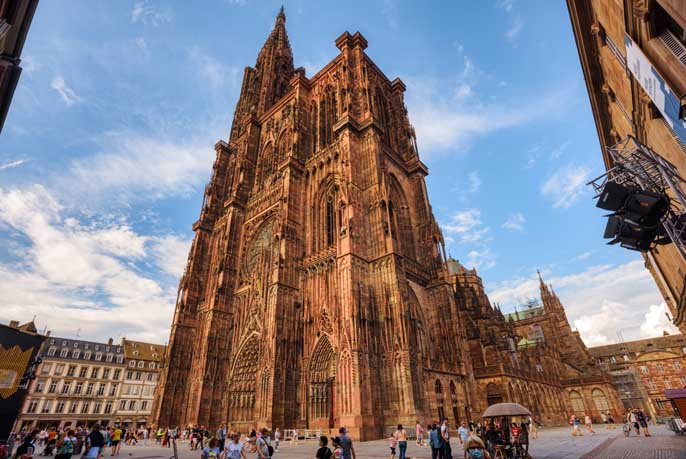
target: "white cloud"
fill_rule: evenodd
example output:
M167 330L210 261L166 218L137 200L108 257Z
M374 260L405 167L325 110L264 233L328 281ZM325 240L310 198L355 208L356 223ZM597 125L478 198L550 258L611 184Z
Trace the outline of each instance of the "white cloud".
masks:
M523 231L526 220L525 216L520 212L516 212L511 214L503 224L502 227L509 230L518 231Z
M69 87L67 85L63 77L61 76L55 76L51 82L51 88L58 92L63 101L68 107L81 100L81 98Z
M478 80L479 71L473 70L471 61L467 60L465 71L476 76L467 80L463 78L449 90L452 97L445 97L446 82L439 82L429 77L405 77L408 88L408 105L411 120L416 129L417 138L423 159L431 158L435 155L447 153L460 153L468 150L474 139L487 134L515 127L546 116L558 107L561 99L566 99L568 88L560 92L540 95L533 104L521 105L517 103L487 100L483 101L471 82ZM469 85L469 89L459 89L464 84Z
M585 185L588 180L590 171L586 167L569 164L555 171L546 181L542 186L541 191L544 196L552 200L554 208L569 208L585 192Z
M640 331L645 336L661 336L665 330L672 335L680 332L667 317L667 307L665 302L661 302L660 304L655 304L650 306L644 316L644 320L641 324Z
M595 251L586 251L574 257L573 260L577 261L581 261L586 260L590 258L594 252Z
M509 28L505 33L505 36L508 41L513 42L517 39L522 30L523 26L523 22L520 16L515 16L512 20L511 24Z
M386 21L389 27L394 30L398 28L398 18L397 5L395 0L384 0L382 8L382 14Z
M463 242L473 242L482 238L484 233L487 229L482 228L481 211L478 209L469 209L461 211L455 212L452 216L449 223L440 225L444 232L454 235L458 235Z
M496 265L495 256L489 247L485 247L479 250L475 249L469 251L467 255L467 260L466 262L467 266L475 268L482 271L492 268Z
M22 57L21 62L22 71L30 75L31 75L40 70L41 66L36 60L34 56L29 54L27 54Z
M195 47L188 51L191 58L197 65L205 78L213 88L219 88L228 85L237 88L240 83L240 79L242 75L242 71L236 67L227 66L212 56L202 52L199 48Z
M8 319L28 320L34 313L56 334L71 334L79 326L88 337L101 340L113 330L127 330L127 335L134 338L158 341L166 340L175 298L175 287L162 285L144 274L136 262L150 258L146 246L149 237L137 234L128 225L89 219L85 224L70 215L51 193L41 186L35 186L29 189L0 190L0 224L14 235L23 237L28 241L19 263L8 265L0 263L0 288L3 292L2 316Z
M590 267L580 272L557 276L544 273L544 280L552 285L561 299L570 322L579 332L588 345L598 345L617 341L617 331L621 332L625 340L633 340L661 334L661 330L644 328L637 325L646 322L646 311L652 311L651 305L659 304L662 300L652 277L645 268L642 259L619 265L599 265ZM517 278L487 286L490 299L509 308L522 304L531 298L539 296L539 281L534 271L530 276Z
M127 204L131 202L158 199L169 196L185 196L198 189L208 178L214 156L214 152L210 145L186 143L179 144L163 139L136 137L123 133L110 138L104 147L105 151L73 161L67 174L59 178L56 188L71 196L78 195L81 201L86 203L106 200L113 204Z
M506 11L507 12L511 12L513 9L514 4L514 0L498 0L500 1L496 2L496 6Z
M14 168L19 166L27 162L29 160L23 159L18 159L20 160L15 160L0 164L0 170L2 170Z
M177 278L180 278L185 268L191 243L191 240L175 235L167 235L154 240L153 248L157 261L157 265L167 273Z
M167 9L158 9L157 7L153 6L147 1L137 1L134 6L131 13L131 23L141 23L145 25L150 25L154 27L158 27L164 24L171 22L173 19L173 15L171 11Z
M472 208L456 212L452 215L448 223L441 224L441 228L445 236L446 243L455 248L458 252L466 255L466 266L484 270L494 267L496 258L489 245L491 239L489 236L490 228L484 225L480 209Z
M468 186L467 191L471 193L473 193L477 192L480 188L482 182L480 177L477 171L473 171L468 174Z
M571 144L571 140L566 140L566 141L559 145L554 148L551 152L551 157L552 159L556 159L562 156L566 150Z

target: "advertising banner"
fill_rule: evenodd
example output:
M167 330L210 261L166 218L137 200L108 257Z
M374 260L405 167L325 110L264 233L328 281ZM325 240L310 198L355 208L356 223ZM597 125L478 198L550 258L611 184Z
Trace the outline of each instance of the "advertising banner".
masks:
M686 142L686 121L678 118L682 107L682 102L667 84L640 48L626 33L624 38L627 56L627 65L633 75L650 97L657 108L661 113L667 123L681 140Z

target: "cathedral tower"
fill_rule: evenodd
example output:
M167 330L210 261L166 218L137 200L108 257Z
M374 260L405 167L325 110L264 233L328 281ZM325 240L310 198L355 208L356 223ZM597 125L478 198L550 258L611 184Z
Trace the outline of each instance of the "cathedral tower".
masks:
M445 262L442 236L431 210L424 180L428 169L418 158L415 137L404 102L405 85L400 79L389 80L364 52L368 41L359 33L343 33L335 42L341 53L309 79L302 68L295 70L282 9L255 65L246 69L228 142L218 141L212 175L206 191L185 271L180 281L175 315L155 414L160 426L199 424L214 427L223 422L243 431L253 427L314 428L330 429L345 424L356 438L380 438L393 424L433 419L451 405L464 414L469 413L465 377L470 367L463 330Z

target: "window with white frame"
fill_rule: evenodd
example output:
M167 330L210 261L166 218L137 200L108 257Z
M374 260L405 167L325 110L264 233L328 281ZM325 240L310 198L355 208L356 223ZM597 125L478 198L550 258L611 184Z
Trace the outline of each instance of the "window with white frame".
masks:
M138 368L143 368L145 363L143 361L139 361L138 364Z
M77 381L74 388L74 394L76 395L80 395L82 391L83 384L81 381Z
M56 380L52 380L49 386L48 393L56 393L58 384L58 381Z
M149 365L149 369L155 369L155 364L154 362L150 362Z
M127 401L125 400L121 400L119 406L119 410L126 410L126 405Z
M41 369L41 374L49 374L52 369L52 363L43 363Z
M98 361L101 361L102 359L102 354L101 352L97 352L95 355L95 359Z
M106 361L108 362L112 362L113 358L113 354L109 353L106 356Z
M103 414L110 414L112 410L112 407L113 405L111 401L107 401L105 405L104 412Z
M77 412L78 404L78 402L76 401L72 401L70 405L69 412L71 414L73 414Z
M67 372L67 376L72 377L75 375L76 367L77 369L76 365L69 365Z
M37 400L30 400L28 404L27 411L29 413L35 413L37 408L38 402Z
M128 409L131 410L135 410L137 405L135 400L130 400L128 405Z
M65 401L61 400L58 400L56 405L55 412L56 413L60 414L64 412L65 405Z
M109 368L104 368L102 377L103 379L107 379L109 378L111 369Z
M56 352L56 348L54 347L50 347L47 352L47 356L51 356L50 357L54 356Z
M91 358L91 351L86 351L84 354L84 359L86 360L90 360Z
M81 414L85 414L89 413L90 403L86 401L82 403L81 412Z
M60 357L66 358L68 356L69 350L70 349L63 348L60 353Z
M140 409L143 411L147 410L148 408L148 401L143 401L142 400Z
M37 380L34 387L34 392L37 393L41 393L44 391L45 385L45 380Z
M116 369L113 374L113 378L114 380L118 380L120 379L121 371L120 369Z
M52 402L52 400L44 400L41 411L41 413L49 413L51 408Z
M117 391L117 386L119 386L115 383L112 383L110 387L110 391L109 395L111 396L115 396Z
M103 396L105 392L106 384L104 383L100 383L98 387L97 395L99 396Z
M93 394L94 384L95 383L89 382L86 389L86 395L91 395Z
M64 381L61 389L61 393L64 394L68 394L70 389L71 383L70 381Z
M58 376L61 376L64 372L65 365L63 364L57 364L55 368L54 374Z
M648 380L648 386L650 390L654 390L656 389L656 385L655 384L652 380Z
M80 357L80 351L79 349L75 349L72 353L72 358L77 359Z
M79 377L81 378L85 378L87 377L88 367L86 366L82 366L80 369Z
M101 409L101 405L102 406L100 401L96 401L94 404L93 409L93 414L100 414Z
M676 371L677 371L681 370L681 366L680 362L676 361L674 361L673 366Z
M122 364L124 359L122 355L118 355L117 358L117 363L118 363Z
M644 366L640 366L640 369L643 374L648 374L649 371L647 366L643 365Z
M95 378L97 379L99 377L100 367L93 367L91 373L91 378Z
M129 362L129 367L135 368L136 362L132 360L130 361Z

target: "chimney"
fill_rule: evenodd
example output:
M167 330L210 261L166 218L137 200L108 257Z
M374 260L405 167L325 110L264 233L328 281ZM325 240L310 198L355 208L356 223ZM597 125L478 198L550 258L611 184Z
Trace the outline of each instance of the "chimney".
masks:
M108 340L107 344L110 345L114 344L113 343L113 338L110 337Z
M11 320L9 323L9 327L14 328L18 328L19 326L19 321L15 320Z

